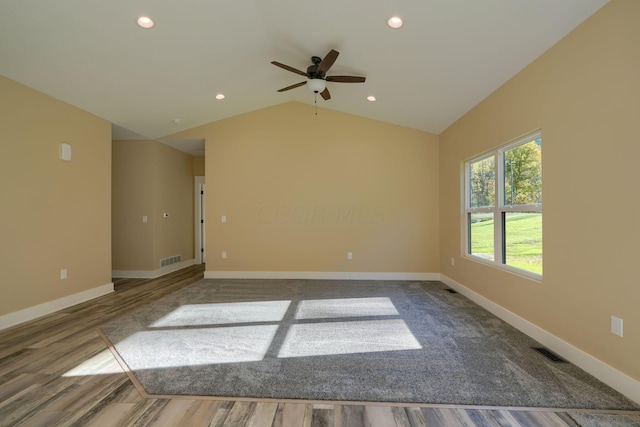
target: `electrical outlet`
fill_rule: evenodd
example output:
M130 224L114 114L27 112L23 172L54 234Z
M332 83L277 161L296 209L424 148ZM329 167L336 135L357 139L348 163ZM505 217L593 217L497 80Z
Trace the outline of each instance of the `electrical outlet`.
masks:
M352 252L348 252L347 254L347 258L348 260L352 260L353 259L353 255Z
M227 259L227 253L226 251L222 251L221 254L221 258L223 259Z
M148 215L147 217L146 215L142 217L142 221L143 223L147 223L148 221Z
M623 337L623 319L612 315L611 318L611 333L612 333L620 337Z
M222 215L221 217L221 221L222 223L226 223L227 222L227 218L226 215Z
M67 279L67 269L61 269L60 272L60 277L61 281L63 279Z
M451 257L450 261L452 266L455 266L455 258L453 257Z

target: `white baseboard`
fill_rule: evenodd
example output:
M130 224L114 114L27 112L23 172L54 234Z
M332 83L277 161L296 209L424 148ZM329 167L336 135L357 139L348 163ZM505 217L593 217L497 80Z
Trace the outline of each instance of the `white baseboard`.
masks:
M68 296L44 303L11 313L0 316L0 330L6 329L11 327L64 309L98 297L114 292L114 287L113 283L109 283L104 285L74 294Z
M559 338L477 293L445 275L441 275L440 281L452 288L487 310L545 346L564 358L626 396L635 402L640 404L640 382L610 366L602 361Z
M440 273L420 273L398 272L316 272L294 271L205 271L204 278L213 279L311 279L334 280L415 280L438 281L440 277Z
M159 277L163 275L171 273L190 266L195 264L195 259L190 259L163 267L156 270L112 270L112 278L142 278L151 279Z

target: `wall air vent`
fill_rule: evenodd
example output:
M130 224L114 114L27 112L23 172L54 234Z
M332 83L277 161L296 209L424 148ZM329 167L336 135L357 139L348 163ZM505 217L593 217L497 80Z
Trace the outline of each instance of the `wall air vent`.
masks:
M181 262L182 261L181 254L175 256L164 258L160 260L160 267L164 267L170 265Z

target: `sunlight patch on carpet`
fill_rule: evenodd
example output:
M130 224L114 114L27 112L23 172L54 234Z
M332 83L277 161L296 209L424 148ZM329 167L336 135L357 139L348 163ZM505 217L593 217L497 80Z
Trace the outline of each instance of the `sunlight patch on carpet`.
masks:
M317 356L409 350L421 349L422 347L411 332L405 322L399 318L392 320L382 320L302 324L297 324L291 326L278 357L283 358Z
M334 299L304 300L300 302L295 317L297 319L313 319L334 318L373 316L400 315L392 302L388 297L372 297L370 298L350 298Z
M128 359L130 369L148 369L246 362L254 362L263 360L277 330L277 325L258 325L254 326L240 326L219 328L166 330L137 332L117 344L118 351L127 354L138 354L143 356Z
M259 301L257 302L215 303L205 304L191 304L183 305L151 324L150 327L169 327L213 325L261 322L277 322L283 320L285 314L291 302L292 301Z

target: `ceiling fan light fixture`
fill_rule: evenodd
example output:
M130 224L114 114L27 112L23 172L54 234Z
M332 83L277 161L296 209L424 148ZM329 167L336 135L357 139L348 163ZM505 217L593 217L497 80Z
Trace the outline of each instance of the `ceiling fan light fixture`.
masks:
M153 21L150 17L146 16L142 16L137 19L137 24L141 27L146 29L150 29L154 26L154 22Z
M393 29L398 29L402 27L403 26L403 22L401 18L397 16L392 16L387 22L388 26Z
M318 93L320 93L324 91L326 87L326 81L322 79L317 78L313 78L308 80L307 86L311 92Z

